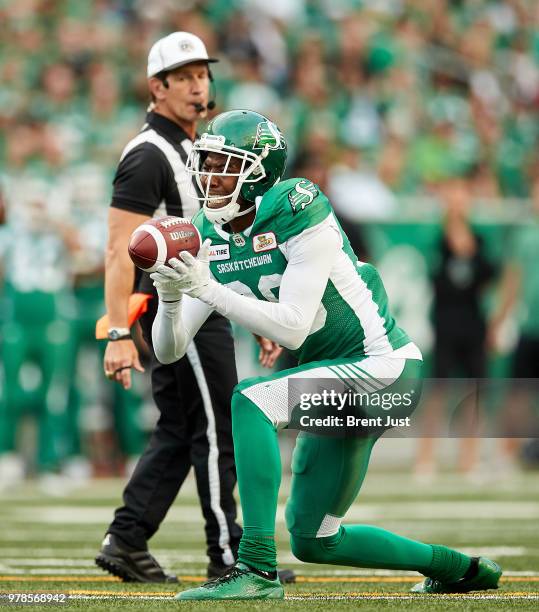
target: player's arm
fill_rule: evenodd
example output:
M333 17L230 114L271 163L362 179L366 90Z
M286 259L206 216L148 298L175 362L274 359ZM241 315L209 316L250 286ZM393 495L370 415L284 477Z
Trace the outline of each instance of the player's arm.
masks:
M304 341L309 333L323 296L331 270L342 243L342 239L336 227L325 222L315 228L291 239L287 242L288 264L282 277L279 294L279 302L275 303L256 300L239 294L209 278L204 257L195 259L187 253L182 253L183 263L170 260L177 274L178 282L184 292L196 297L223 315L245 327L253 333L270 338L279 344L291 349L297 349Z
M240 295L225 287L213 282L200 298L228 318L241 324L253 333L267 337L290 349L296 349L303 344L310 331L328 281L329 275L341 245L341 238L334 227L327 225L309 235L289 240L287 249L289 260L281 281L279 293L279 302L275 303L256 300Z
M182 294L169 296L158 281L154 281L160 298L157 313L152 328L152 341L156 358L163 364L173 363L185 355L189 344L213 310L211 307L197 299ZM172 300L166 299L173 296Z
M151 275L159 296L158 310L152 328L152 342L157 359L164 364L171 363L181 358L186 352L189 344L213 310L210 306L199 300L179 292L178 283L174 278L174 272L171 268L163 267L160 272ZM272 367L282 351L279 345L266 338L259 336L255 336L261 348L260 353L261 364L267 367Z
M112 206L109 211L108 226L109 234L106 252L105 273L105 300L107 313L111 327L128 328L128 302L133 289L135 270L128 253L129 238L136 227L148 219L148 215L130 212ZM129 388L131 383L131 374L129 368L131 366L138 370L143 371L135 344L132 340L128 339L108 343L105 353L104 366L106 372L114 372L119 370L116 379L120 381L125 388Z

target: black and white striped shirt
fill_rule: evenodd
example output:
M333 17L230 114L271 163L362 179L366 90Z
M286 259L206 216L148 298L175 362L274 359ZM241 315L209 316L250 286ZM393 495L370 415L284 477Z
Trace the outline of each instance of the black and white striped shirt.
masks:
M181 127L165 117L153 112L149 112L141 132L127 144L122 153L113 182L113 189L111 206L134 213L144 214L148 217L170 215L190 218L200 209L200 202L190 195L189 183L191 179L185 171L185 165L192 146L192 141ZM149 275L137 270L135 283L140 292L156 293Z
M198 210L200 206L199 202L189 194L190 177L185 173L185 165L192 146L192 141L181 127L165 117L150 111L141 132L127 144L123 151L113 182L112 206L128 211L152 216L171 215L191 218Z

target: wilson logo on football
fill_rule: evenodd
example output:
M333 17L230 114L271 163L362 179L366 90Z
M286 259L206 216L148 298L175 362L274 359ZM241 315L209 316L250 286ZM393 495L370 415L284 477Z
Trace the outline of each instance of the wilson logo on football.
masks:
M191 238L193 234L193 232L185 231L172 231L174 232L170 232L170 237L174 240L179 240Z
M253 248L254 252L260 252L272 250L277 247L277 243L276 238L273 232L261 234L253 237Z

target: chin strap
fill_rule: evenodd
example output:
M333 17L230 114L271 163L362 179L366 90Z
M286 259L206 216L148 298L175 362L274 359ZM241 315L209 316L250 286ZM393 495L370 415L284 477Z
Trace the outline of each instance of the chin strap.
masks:
M207 219L212 223L222 225L227 223L236 218L247 214L255 209L255 205L251 206L247 209L237 213L233 213L234 208L240 205L236 201L230 209L231 203L219 209L213 209L204 204L204 213Z
M237 218L245 215L249 213L255 209L256 207L254 203L252 206L236 214L234 218Z

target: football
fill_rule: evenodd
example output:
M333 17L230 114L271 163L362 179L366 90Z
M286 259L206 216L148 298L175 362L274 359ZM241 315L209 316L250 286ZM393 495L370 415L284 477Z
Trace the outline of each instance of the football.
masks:
M165 216L146 221L133 231L130 239L128 249L130 257L136 266L142 270L150 273L156 271L160 265L167 264L170 258L178 257L181 251L188 251L195 257L200 249L201 241L200 234L194 225L184 218L172 216Z

